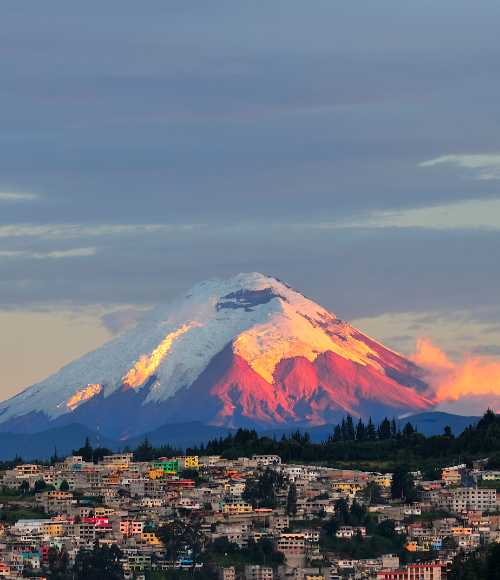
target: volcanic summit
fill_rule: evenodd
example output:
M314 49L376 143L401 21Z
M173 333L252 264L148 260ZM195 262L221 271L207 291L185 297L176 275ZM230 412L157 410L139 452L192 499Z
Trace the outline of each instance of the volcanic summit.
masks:
M125 437L146 432L161 425L191 421L230 427L253 426L264 428L316 425L334 422L346 415L377 418L424 410L430 407L422 371L414 363L364 334L278 279L258 273L247 273L224 280L214 279L200 283L169 304L155 307L131 330L69 364L53 375L0 404L0 430L34 432L51 426L79 423L113 436Z

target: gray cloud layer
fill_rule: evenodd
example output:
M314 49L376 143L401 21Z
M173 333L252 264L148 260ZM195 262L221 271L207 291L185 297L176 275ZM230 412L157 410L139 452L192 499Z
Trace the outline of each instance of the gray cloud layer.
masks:
M446 230L436 231L428 210L376 225L367 216L448 205L465 200L500 198L500 179L470 179L471 162L479 176L497 171L500 77L495 73L500 55L497 0L402 3L399 0L364 2L272 0L263 4L151 2L147 6L132 1L90 2L75 5L59 0L49 5L8 2L2 8L1 52L4 55L0 93L0 307L59 301L142 304L168 299L201 278L257 269L280 276L347 318L395 311L473 308L498 302L500 234L448 219ZM345 222L357 227L333 229L297 225Z

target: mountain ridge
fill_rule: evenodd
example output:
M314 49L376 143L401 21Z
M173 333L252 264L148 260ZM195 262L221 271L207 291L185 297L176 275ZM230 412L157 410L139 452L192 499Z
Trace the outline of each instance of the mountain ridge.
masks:
M364 334L278 279L257 273L249 273L222 280L214 279L202 282L169 304L156 307L133 329L69 364L53 375L0 404L0 431L34 431L77 422L116 439L138 435L163 424L193 420L222 427L255 426L319 425L334 422L344 415L379 417L426 410L432 406L422 370L410 360Z
M189 423L166 424L144 434L123 440L113 440L80 424L71 423L65 426L52 428L34 433L0 433L0 461L11 460L18 456L26 460L43 460L51 457L56 449L59 455L65 455L82 446L87 436L93 446L107 447L113 451L122 451L125 447L136 448L146 437L153 446L168 445L182 449L206 443L211 439L218 439L236 431L230 428L210 426L194 421ZM398 419L397 423L400 429L409 422L426 436L442 434L445 426L450 426L454 435L458 436L467 426L476 424L480 420L480 416L464 416L441 412L427 412ZM333 432L334 424L310 427L304 426L298 428L300 432L309 434L312 441L318 443L326 440ZM284 435L289 436L297 430L297 425L293 427L258 430L261 436L280 438Z

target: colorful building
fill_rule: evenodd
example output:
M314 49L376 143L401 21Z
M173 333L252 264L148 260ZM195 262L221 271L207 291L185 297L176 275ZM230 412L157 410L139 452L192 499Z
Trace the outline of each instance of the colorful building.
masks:
M179 470L179 462L176 460L161 459L151 463L153 469L158 469L162 470L164 475L176 475Z

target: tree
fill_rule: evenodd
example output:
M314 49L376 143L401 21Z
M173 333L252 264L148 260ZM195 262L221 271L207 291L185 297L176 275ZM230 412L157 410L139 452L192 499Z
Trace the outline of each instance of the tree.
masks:
M442 544L442 548L446 550L456 550L458 547L458 543L456 539L452 536L445 536L447 537L443 538Z
M380 424L378 430L379 438L382 439L390 439L391 437L391 425L390 421L386 418L384 418L384 419Z
M355 432L353 420L352 416L348 415L346 419L345 426L345 440L349 441L353 441L355 438Z
M360 418L356 427L356 440L358 441L362 441L366 439L366 428L361 418Z
M395 525L393 520L388 519L378 524L377 529L378 534L387 538L391 539L396 536Z
M277 490L284 487L286 483L284 476L273 470L267 469L256 479L247 479L245 489L243 496L245 500L252 504L255 507L275 508L277 504L276 494Z
M135 461L150 461L154 459L154 449L149 441L148 437L146 436L140 445L136 449L134 453L134 457Z
M372 481L367 484L362 493L363 497L371 504L377 504L386 503L386 501L383 497L381 491L381 487L377 483Z
M348 501L342 498L335 501L334 505L335 515L335 520L341 525L349 523L349 506Z
M340 425L336 424L334 428L333 435L331 436L331 440L334 442L341 441L342 439L342 434Z
M394 470L391 486L391 495L393 499L399 499L411 502L416 499L416 492L413 479L406 466L400 465Z
M289 487L287 499L287 514L290 516L295 516L297 513L297 489L295 484L291 483Z
M60 459L58 456L57 448L55 445L54 450L54 454L51 456L50 460L50 464L53 465L54 465L60 461Z
M366 431L367 439L373 442L376 438L376 430L371 417L370 416L368 423Z
M60 492L61 491L65 491L66 493L70 489L68 481L64 479L61 483L59 487Z
M34 488L34 492L37 493L43 492L46 488L47 486L44 480L43 479L39 479L35 481Z
M198 557L201 552L202 542L201 522L198 518L193 518L187 522L176 519L162 526L158 530L158 536L166 547L168 556L171 562L176 562L183 552L190 551L194 566Z
M68 578L69 556L65 548L59 549L55 547L50 547L47 554L49 571L51 580L64 580Z
M30 488L29 483L27 480L23 480L20 485L19 488L21 495L25 495L28 493L29 493Z
M403 428L402 434L405 439L407 439L411 437L415 432L415 431L411 423L409 422L407 422Z
M90 443L89 437L86 437L85 440L84 446L76 450L73 450L73 455L82 456L84 462L92 462L93 456L93 449L91 444Z
M349 524L357 526L365 524L367 517L367 510L365 506L363 506L355 500L352 503L349 513Z
M110 547L106 546L100 546L97 542L93 550L80 550L75 559L74 572L75 580L87 580L91 578L93 580L122 580L124 577L121 563L121 559L123 555L118 546L114 545Z
M453 437L453 435L451 427L448 425L447 424L444 428L444 436L449 437Z
M94 449L93 448L92 456L92 460L94 464L96 464L104 458L104 456L110 455L113 453L110 449L103 447L98 447Z

